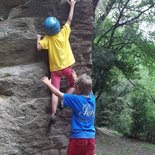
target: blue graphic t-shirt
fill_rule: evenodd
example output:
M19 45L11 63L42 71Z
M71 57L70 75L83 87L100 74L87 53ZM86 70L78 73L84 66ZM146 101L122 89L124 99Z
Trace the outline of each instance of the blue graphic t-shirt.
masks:
M89 97L84 96L82 95L68 94L64 94L64 106L67 107L71 108L73 112L72 115L72 123L71 134L71 138L85 138L89 139L90 138L94 138L95 136L95 126L94 128L95 112L96 107L95 96L94 97L93 93L90 93Z

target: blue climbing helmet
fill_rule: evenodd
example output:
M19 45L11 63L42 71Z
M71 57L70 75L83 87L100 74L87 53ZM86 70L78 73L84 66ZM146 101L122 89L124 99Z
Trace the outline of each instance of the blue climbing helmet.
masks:
M44 26L48 35L52 35L57 34L60 30L60 23L58 19L57 21L57 18L50 16L51 17L47 17L44 21Z

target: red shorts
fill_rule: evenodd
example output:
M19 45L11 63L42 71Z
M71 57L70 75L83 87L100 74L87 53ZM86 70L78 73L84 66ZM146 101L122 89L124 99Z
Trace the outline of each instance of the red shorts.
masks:
M67 155L94 155L95 145L95 139L70 139L69 142L68 146Z
M60 83L61 79L63 76L69 81L70 85L71 88L74 84L74 80L72 75L72 71L73 71L71 67L67 67L67 68L57 71L52 71L51 74L51 80L53 85L58 89L60 89Z

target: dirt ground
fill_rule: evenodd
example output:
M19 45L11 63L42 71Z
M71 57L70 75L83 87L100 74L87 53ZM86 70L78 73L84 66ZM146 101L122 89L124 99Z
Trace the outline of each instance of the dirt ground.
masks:
M116 134L111 131L104 128L97 128L96 141L96 148L95 155L155 155L155 144L152 144L136 140L123 137L123 136Z

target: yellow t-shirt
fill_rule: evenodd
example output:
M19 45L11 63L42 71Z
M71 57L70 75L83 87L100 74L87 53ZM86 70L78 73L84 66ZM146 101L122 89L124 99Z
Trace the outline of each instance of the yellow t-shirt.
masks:
M71 30L67 22L60 31L59 33L51 36L45 35L43 39L39 42L43 49L47 49L48 51L49 61L50 71L55 71L63 69L68 67L74 64L75 62L75 60L70 46L69 39L70 34Z

